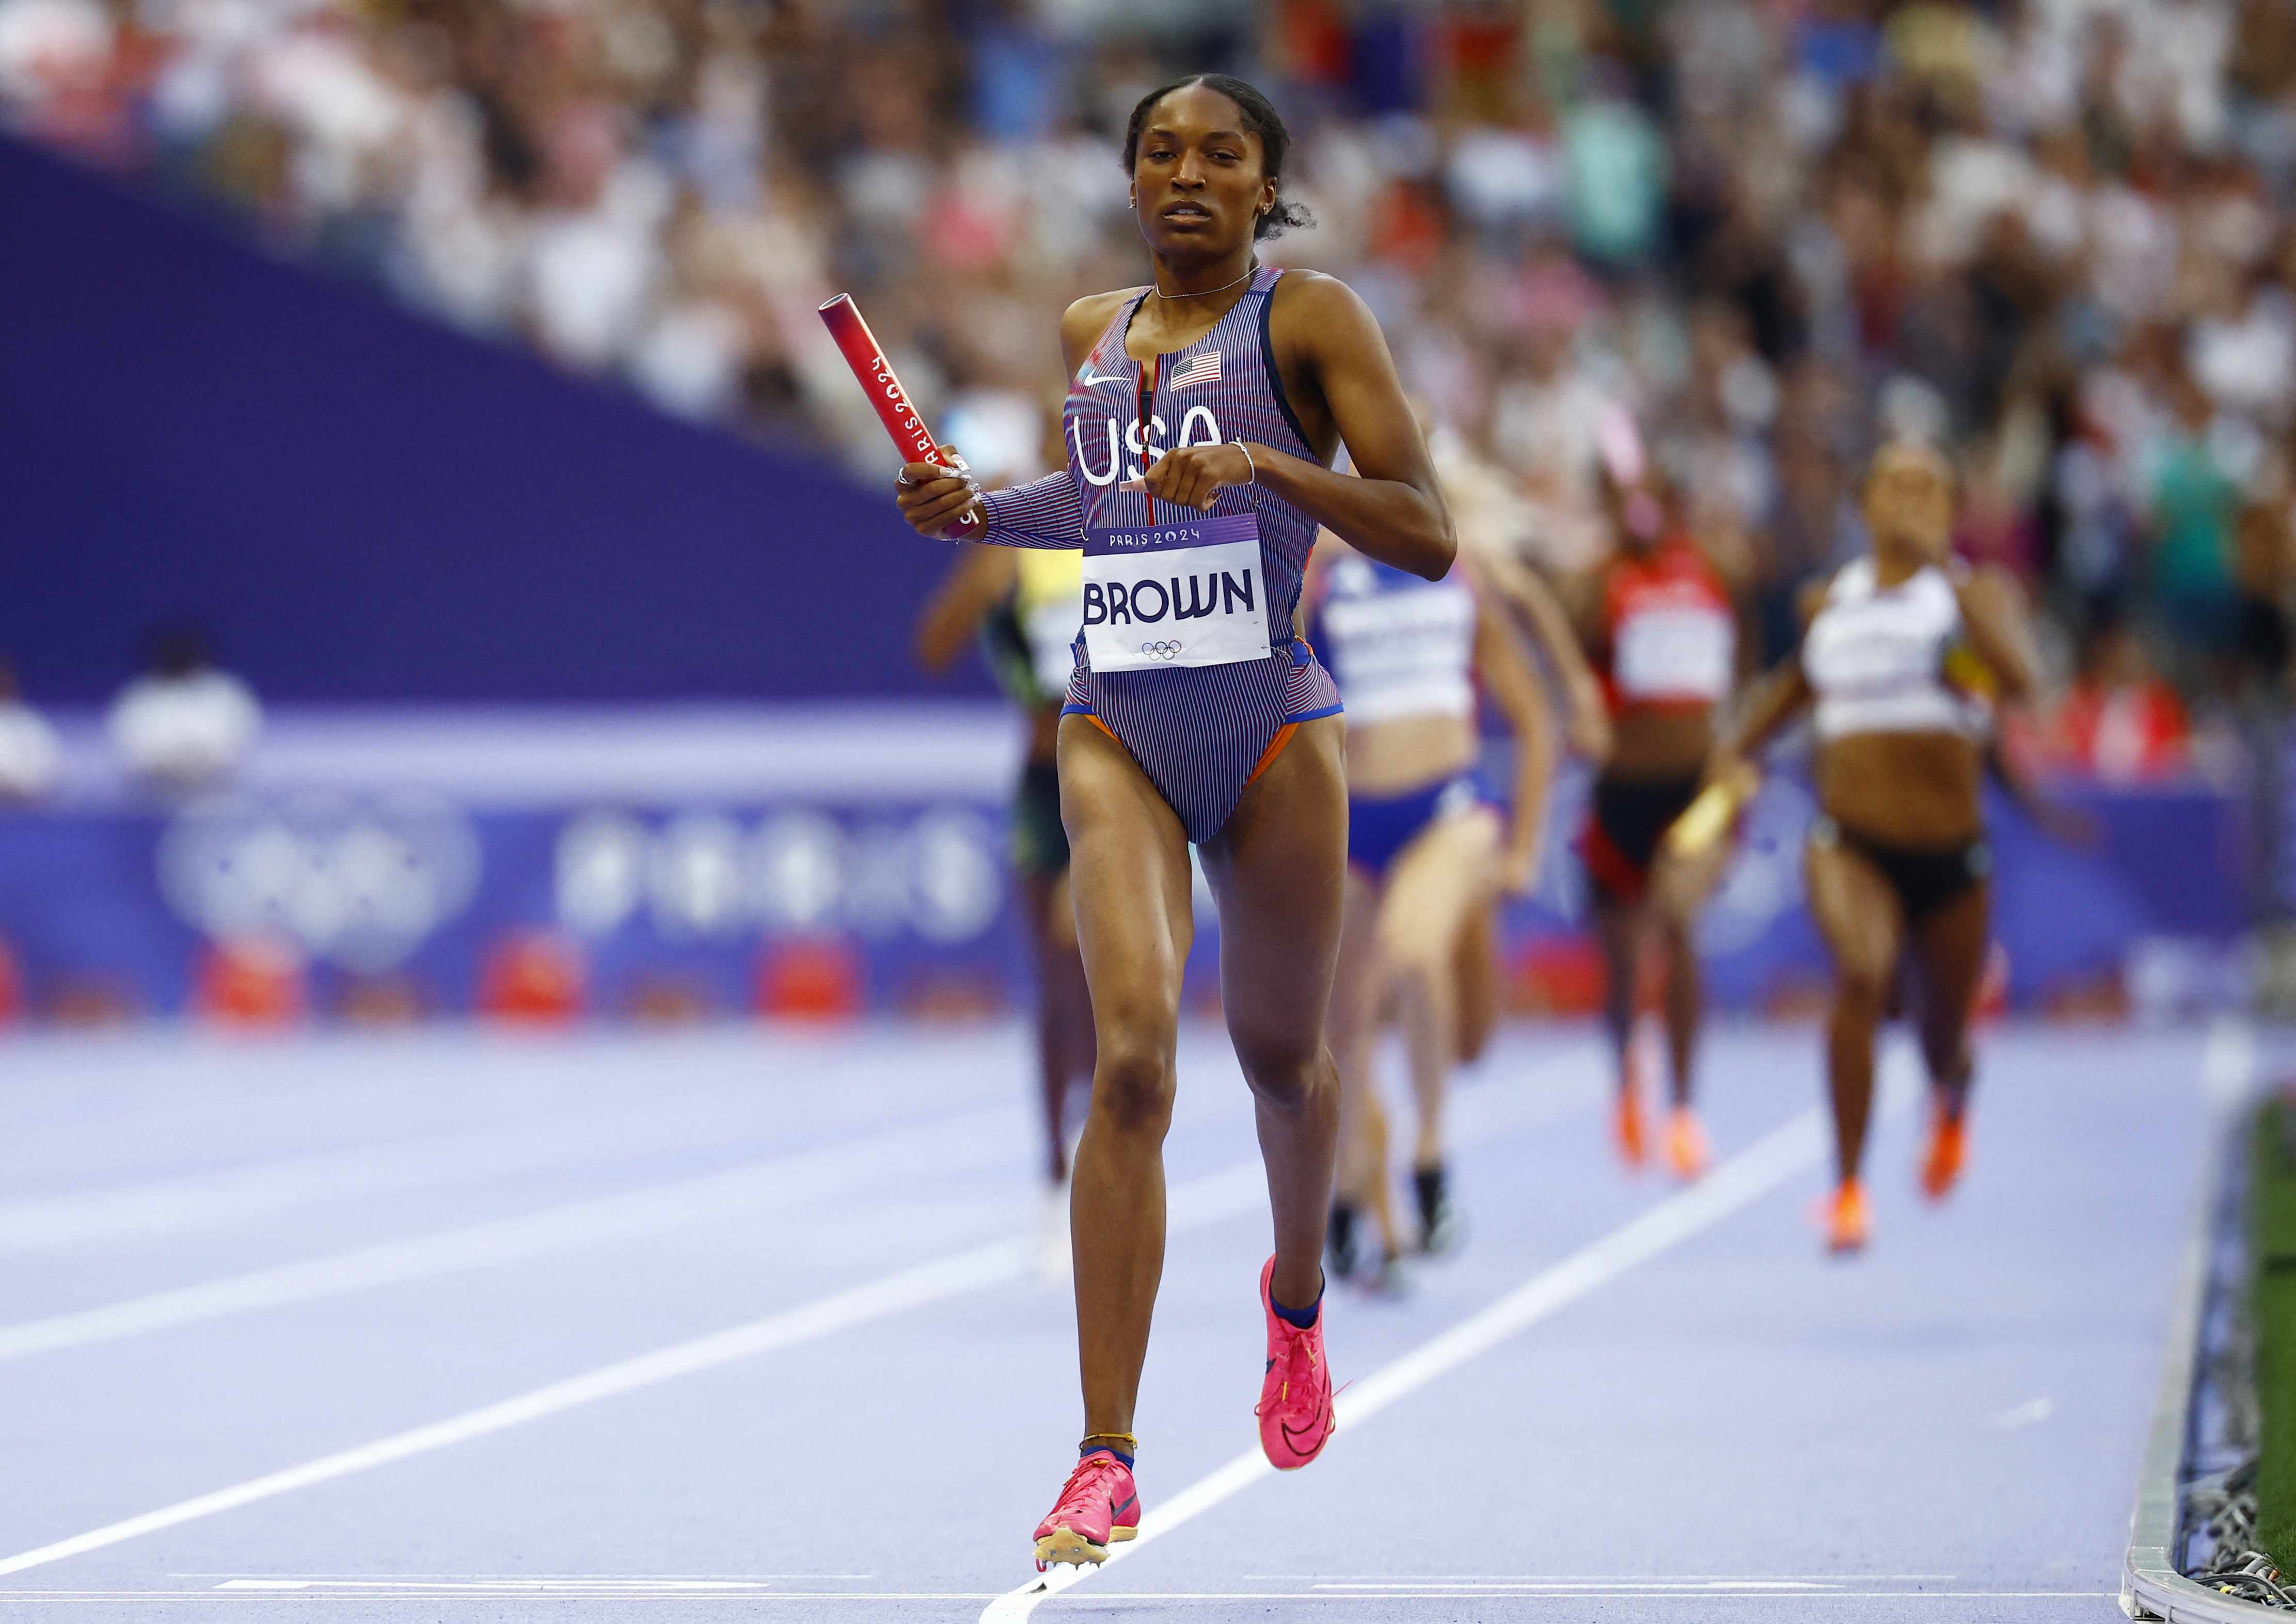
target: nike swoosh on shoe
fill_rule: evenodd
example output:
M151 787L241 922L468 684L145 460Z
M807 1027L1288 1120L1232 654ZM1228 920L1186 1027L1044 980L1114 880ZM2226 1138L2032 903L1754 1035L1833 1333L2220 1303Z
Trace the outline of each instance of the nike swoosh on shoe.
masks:
M1299 1449L1301 1438L1312 1439L1321 1435L1327 1430L1324 1424L1327 1418L1327 1412L1318 1412L1311 1426L1301 1430L1295 1430L1287 1423L1279 1423L1287 1442Z

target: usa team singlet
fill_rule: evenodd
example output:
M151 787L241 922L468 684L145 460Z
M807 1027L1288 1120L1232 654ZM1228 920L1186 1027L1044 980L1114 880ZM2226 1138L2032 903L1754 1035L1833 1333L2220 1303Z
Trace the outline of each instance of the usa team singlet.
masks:
M1065 711L1094 717L1125 745L1197 843L1217 835L1285 726L1341 712L1338 688L1293 628L1303 574L1318 526L1305 512L1254 485L1220 489L1210 513L1152 501L1146 493L1117 489L1164 451L1247 439L1317 463L1282 393L1268 334L1273 291L1283 272L1263 267L1234 306L1195 342L1144 365L1125 353L1125 334L1147 291L1124 304L1071 381L1064 412L1069 471L985 497L988 542L1085 549L1085 609Z

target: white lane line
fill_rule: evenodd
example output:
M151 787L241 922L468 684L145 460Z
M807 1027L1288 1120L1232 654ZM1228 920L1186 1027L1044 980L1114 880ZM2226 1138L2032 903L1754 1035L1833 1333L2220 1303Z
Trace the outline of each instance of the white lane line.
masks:
M663 1132L619 1109L598 1108L574 1113L544 1111L469 1132L304 1154L104 1188L0 1201L0 1253L58 1249L256 1218L300 1207L469 1182L692 1144L696 1133L681 1121ZM814 1064L828 1085L845 1079L874 1057L865 1055Z
M994 1156L1012 1143L1016 1112L1003 1108L871 1140L849 1142L607 1197L174 1288L124 1301L0 1327L0 1361L472 1268L511 1263L581 1246L628 1240L788 1207L853 1189L964 1167ZM1592 1093L1592 1083L1528 1100L1515 1088L1495 1102L1472 1095L1457 1142L1466 1144L1546 1120ZM1544 1061L1532 1076L1541 1076L1570 1054Z
M1317 1591L1386 1593L1399 1590L1457 1593L1603 1590L1606 1591L1703 1592L1720 1590L1765 1592L1791 1592L1840 1589L1838 1583L1797 1579L1739 1580L1721 1579L1523 1579L1509 1580L1458 1581L1316 1582L1311 1587Z
M448 1573L445 1574L320 1573L289 1573L257 1577L236 1573L173 1572L166 1577L177 1579L214 1579L230 1581L214 1588L290 1583L307 1586L391 1584L416 1587L430 1585L496 1584L513 1587L540 1583L598 1584L698 1582L761 1584L800 1579L818 1581L842 1580L859 1582L876 1579L881 1576L867 1572L775 1571L736 1574L686 1573L632 1574L582 1573Z
M724 1144L730 1134L745 1133L756 1119L750 1098L770 1104L780 1090L750 1094L714 1088L688 1111L664 1119L611 1103L560 1109L554 1089L538 1082L519 1087L496 1120L482 1127L165 1176L140 1183L26 1196L0 1202L0 1253L70 1247L258 1218L302 1207L474 1182L516 1174ZM718 1053L742 1071L800 1066L813 1086L831 1089L870 1072L882 1059L870 1048L824 1053L813 1041L774 1038ZM521 1076L554 1077L544 1050L488 1043L475 1053L497 1063L518 1057ZM649 1062L645 1039L622 1043L599 1037L612 1063L641 1070ZM433 1067L474 1051L421 1046L408 1052L407 1065Z
M619 1362L489 1405L135 1516L0 1561L2 1577L345 1476L449 1447L652 1385L813 1340L898 1313L1013 1280L1025 1272L1030 1243L1013 1237L907 1268L791 1309ZM1265 1202L1264 1169L1256 1159L1182 1185L1170 1193L1168 1224L1176 1234L1251 1210Z
M1804 1111L1693 1185L1529 1280L1521 1286L1355 1383L1338 1398L1335 1407L1343 1429L1353 1426L1610 1282L1732 1215L1823 1159L1828 1138L1820 1111L1814 1108ZM980 1614L981 1624L1012 1624L1029 1617L1039 1603L1116 1563L1275 1472L1257 1447L1239 1455L1145 1513L1135 1540L1115 1547L1101 1568L1060 1567L996 1599ZM1882 1092L1881 1114L1890 1115L1911 1103L1918 1091L1900 1067L1891 1069Z
M385 1464L435 1451L635 1390L823 1337L898 1313L1014 1280L1027 1270L1030 1242L1013 1237L905 1269L791 1309L617 1363L430 1424L408 1430L0 1560L2 1577ZM1168 1224L1174 1234L1209 1225L1265 1205L1265 1170L1256 1159L1182 1185L1170 1192Z
M1714 1601L1834 1603L1868 1600L1964 1599L2117 1599L2118 1590L1980 1590L1939 1591L1904 1590L1808 1593L1764 1593L1712 1592L1652 1594L1638 1591L1588 1591L1543 1593L1502 1593L1511 1602L1582 1603L1589 1599L1616 1599L1651 1603L1710 1603ZM1160 1592L1126 1593L1093 1590L1075 1598L1078 1604L1096 1606L1183 1602L1360 1601L1381 1599L1461 1599L1459 1593L1399 1590L1374 1595L1261 1592L1199 1593ZM803 1597L760 1594L738 1598L751 1603L781 1599L825 1600L854 1597L854 1593L822 1593Z
M152 1511L0 1560L0 1577L19 1572L392 1463L432 1452L662 1382L810 1341L898 1313L1013 1280L1026 1270L1032 1243L1017 1236L905 1269L791 1309L616 1363L498 1402ZM1257 1158L1174 1187L1168 1197L1167 1233L1180 1234L1262 1208L1266 1199L1265 1169ZM1575 1106L1594 1087L1582 1078L1583 1087L1557 1088L1520 1112L1497 1111L1476 1136L1546 1120ZM1594 1053L1591 1046L1576 1046L1536 1064L1511 1094Z
M1903 1589L1805 1593L1714 1593L1651 1594L1638 1591L1504 1594L1504 1599L1521 1603L1619 1599L1651 1603L1691 1602L1710 1604L1712 1601L1799 1603L1822 1601L1832 1603L1868 1600L1965 1599L2112 1599L2120 1593L2107 1589L1992 1589L1930 1590ZM586 1593L552 1593L554 1599L572 1600L584 1594L623 1599L672 1599L687 1603L725 1602L753 1610L767 1603L987 1601L992 1593L978 1591L949 1592L648 1589L634 1587ZM1460 1599L1456 1593L1398 1590L1374 1595L1273 1591L1237 1592L1118 1592L1095 1587L1073 1599L1086 1605L1166 1604L1186 1602L1357 1602L1378 1599ZM217 1590L154 1590L9 1589L0 1596L10 1603L217 1599ZM443 1596L434 1591L380 1589L339 1599L375 1600L519 1599L538 1595L529 1587ZM324 1595L257 1587L227 1594L256 1600L288 1595L316 1602Z
M119 1302L0 1327L0 1361L357 1291L762 1213L893 1181L976 1165L1010 1149L1021 1128L1019 1111L1004 1107L864 1140L848 1141L603 1197L178 1287Z
M128 1185L0 1202L0 1253L61 1249L262 1217L301 1207L467 1183L685 1145L722 1132L728 1122L673 1123L667 1129L635 1120L627 1110L599 1109L568 1114L546 1111L474 1131L298 1155Z
M239 1483L0 1560L0 1575L14 1573L371 1469L444 1448L635 1390L786 1347L1019 1276L1026 1265L1027 1243L1013 1238L900 1271L792 1309L616 1363L473 1410Z
M441 1580L352 1579L323 1580L241 1578L226 1580L213 1587L217 1591L390 1591L414 1594L455 1594L517 1595L533 1593L601 1595L625 1595L634 1592L665 1594L770 1591L771 1581L758 1579L606 1579L445 1581Z
M62 1248L268 1214L298 1206L445 1185L477 1177L499 1176L563 1161L574 1136L562 1127L554 1133L508 1128L290 1157L127 1185L0 1202L0 1252Z
M1343 1581L1411 1586L1468 1584L1565 1583L1611 1584L1637 1582L1651 1576L1612 1574L1586 1575L1559 1574L1246 1574L1236 1576L1243 1580L1275 1583L1296 1581L1332 1587ZM1784 1583L1841 1585L1926 1581L1942 1583L1956 1581L1959 1576L1928 1573L1890 1573L1827 1574L1751 1575L1680 1574L1665 1577L1669 1583ZM182 1578L207 1576L178 1573L169 1577Z

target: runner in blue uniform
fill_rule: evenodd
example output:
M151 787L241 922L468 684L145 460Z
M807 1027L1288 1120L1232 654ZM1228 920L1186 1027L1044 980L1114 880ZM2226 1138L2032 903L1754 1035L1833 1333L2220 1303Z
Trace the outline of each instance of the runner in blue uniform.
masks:
M1555 742L1546 697L1504 607L1487 597L1466 561L1435 584L1366 559L1327 537L1311 568L1308 595L1313 627L1349 698L1349 900L1327 1032L1339 1067L1342 1095L1341 1151L1327 1255L1342 1278L1364 1267L1383 1292L1400 1288L1402 1238L1389 1191L1387 1115L1372 1075L1375 1033L1390 1006L1403 1032L1416 1113L1412 1164L1419 1251L1436 1255L1453 1246L1461 1230L1446 1166L1442 1115L1450 1072L1461 1056L1460 936L1504 894L1522 894L1535 875ZM1475 777L1483 746L1476 723L1480 698L1507 722L1515 759L1512 807L1504 812L1481 797ZM1380 1243L1376 1264L1360 1244L1366 1215Z
M909 464L900 477L904 517L936 537L980 503L992 544L1085 547L1085 622L1059 739L1059 782L1097 1046L1093 1099L1073 1171L1072 1224L1086 1431L1076 1469L1034 1537L1037 1561L1098 1562L1137 1528L1133 1413L1165 1244L1161 1144L1170 1120L1182 970L1193 932L1188 843L1196 842L1220 909L1222 1007L1255 1104L1273 1207L1275 1249L1259 1278L1267 1351L1259 1411L1262 1448L1278 1468L1304 1466L1330 1436L1332 1382L1324 1356L1320 1256L1334 1174L1339 1088L1322 1032L1342 916L1348 816L1338 692L1294 627L1303 570L1320 524L1370 557L1434 580L1451 567L1456 541L1429 455L1377 324L1359 299L1335 279L1259 267L1255 242L1304 217L1281 196L1289 134L1261 93L1227 76L1198 76L1152 92L1133 111L1123 154L1139 225L1153 257L1153 285L1082 299L1064 316L1069 469L1045 480L986 496L936 464ZM1343 444L1362 478L1332 471Z

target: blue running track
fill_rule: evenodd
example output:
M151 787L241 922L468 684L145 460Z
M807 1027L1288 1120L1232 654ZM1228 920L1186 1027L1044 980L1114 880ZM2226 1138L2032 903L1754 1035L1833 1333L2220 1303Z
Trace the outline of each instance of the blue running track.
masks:
M1062 1480L1078 1429L1070 1298L1031 1266L1038 1198L1023 1033L1004 1026L803 1036L730 1029L523 1038L458 1030L235 1043L176 1033L11 1038L0 1063L0 1617L55 1620L1172 1619L1882 1621L2108 1620L2196 1166L2204 1035L2010 1027L1985 1041L1969 1177L1942 1210L1918 1201L1907 1055L1886 1060L1898 1104L1875 1134L1874 1250L1849 1264L1824 1259L1808 1211L1825 1185L1814 1031L1741 1027L1713 1039L1703 1083L1718 1171L1690 1192L1616 1166L1605 1140L1603 1054L1583 1030L1512 1030L1458 1090L1455 1178L1470 1230L1456 1257L1420 1266L1401 1301L1333 1292L1329 1340L1349 1417L1324 1460L1294 1478L1250 1471L1260 1329L1252 1285L1267 1239L1247 1100L1220 1033L1190 1030L1169 1157L1175 1226L1141 1409L1144 1496L1185 1513L1118 1562L1034 1607L997 1598L1033 1579L1027 1537Z

